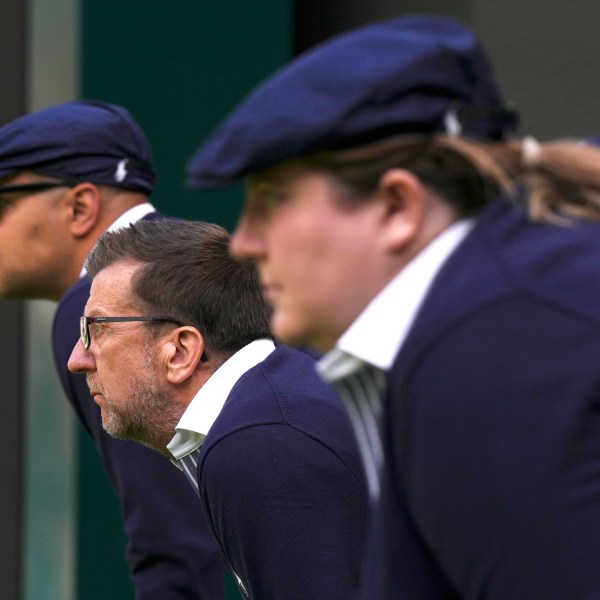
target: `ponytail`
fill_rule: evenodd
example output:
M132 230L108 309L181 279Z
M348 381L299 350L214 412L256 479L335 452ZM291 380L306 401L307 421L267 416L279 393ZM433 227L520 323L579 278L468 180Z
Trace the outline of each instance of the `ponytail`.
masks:
M358 201L376 192L381 177L388 169L403 168L412 171L426 184L452 204L460 215L475 214L489 201L501 194L516 198L517 190L524 186L527 190L527 208L530 219L538 221L564 222L566 217L581 217L600 220L600 148L570 140L541 143L531 137L501 142L485 142L439 134L431 136L407 135L387 138L370 144L347 149L320 152L299 160L306 167L330 172L346 189L349 197Z
M530 137L501 144L491 144L485 150L502 165L516 183L524 182L529 190L527 201L529 215L532 220L560 221L567 217L584 218L600 220L600 148L571 140L552 141L547 143L539 143Z

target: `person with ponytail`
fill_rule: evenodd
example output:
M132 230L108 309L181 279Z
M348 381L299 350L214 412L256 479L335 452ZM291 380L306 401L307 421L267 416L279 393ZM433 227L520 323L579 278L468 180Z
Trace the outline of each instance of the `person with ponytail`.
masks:
M230 247L238 259L255 261L272 311L271 328L280 341L319 350L318 372L341 392L359 444L370 492L371 529L362 572L362 600L589 600L600 597L600 164L600 149L576 140L541 141L517 133L517 111L503 98L484 48L471 30L453 19L416 15L378 23L347 32L306 52L257 87L209 137L188 164L189 184L197 188L221 187L245 179L247 199Z

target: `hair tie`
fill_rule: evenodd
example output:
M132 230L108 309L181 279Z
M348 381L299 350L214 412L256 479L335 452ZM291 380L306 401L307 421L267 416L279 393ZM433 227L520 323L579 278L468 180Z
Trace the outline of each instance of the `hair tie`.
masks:
M533 136L527 136L522 139L521 144L521 165L527 169L532 169L537 168L540 164L541 160L542 146Z

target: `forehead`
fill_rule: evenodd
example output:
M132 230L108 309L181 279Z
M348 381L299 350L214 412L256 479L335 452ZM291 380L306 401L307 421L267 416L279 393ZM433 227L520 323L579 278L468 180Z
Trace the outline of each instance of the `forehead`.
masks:
M310 162L296 159L256 173L246 177L246 198L250 201L275 194L279 191L292 196L298 195L303 197L307 200L310 198L314 200L314 204L326 203L336 207L349 208L352 204L345 201L353 197L350 189L332 172L323 167L314 165Z
M89 299L86 305L86 315L90 316L101 315L108 316L108 312L114 312L114 316L120 316L120 312L114 311L121 311L136 307L139 303L132 292L131 278L142 265L135 261L118 261L105 268L96 275L92 282Z

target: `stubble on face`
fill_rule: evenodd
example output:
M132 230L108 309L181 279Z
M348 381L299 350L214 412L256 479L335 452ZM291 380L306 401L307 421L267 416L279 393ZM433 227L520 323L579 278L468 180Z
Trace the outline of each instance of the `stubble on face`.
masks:
M88 386L102 394L102 423L104 429L112 438L135 441L169 456L166 445L175 434L175 428L182 414L181 408L172 401L167 390L161 387L157 365L156 352L150 343L146 343L143 352L143 362L135 372L129 375L130 381L127 387L127 397L115 397L109 393L109 397L106 396L102 384L98 379L96 374L88 374L87 378Z

